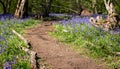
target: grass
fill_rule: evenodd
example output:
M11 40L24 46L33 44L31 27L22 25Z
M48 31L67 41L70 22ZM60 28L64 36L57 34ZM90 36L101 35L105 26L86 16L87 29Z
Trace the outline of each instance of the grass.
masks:
M17 31L18 33L22 34L24 29L37 24L37 23L41 23L36 20L31 19L19 20L21 21L13 19L12 19L10 20L0 21L0 69L6 68L17 69L30 69L29 54L21 50L20 46L26 47L28 46L15 35L13 34L11 30L13 29Z
M119 69L120 67L120 60L119 56L115 56L117 55L113 54L113 52L120 52L120 35L118 34L111 34L108 32L106 32L102 30L89 25L89 24L82 23L80 24L76 24L73 28L71 24L66 26L59 24L57 24L53 27L55 27L55 32L52 32L52 35L58 39L62 42L69 44L71 44L73 49L79 51L81 53L86 54L91 57L97 59L101 59L104 63L106 67L106 68L111 69ZM84 51L81 51L82 50Z

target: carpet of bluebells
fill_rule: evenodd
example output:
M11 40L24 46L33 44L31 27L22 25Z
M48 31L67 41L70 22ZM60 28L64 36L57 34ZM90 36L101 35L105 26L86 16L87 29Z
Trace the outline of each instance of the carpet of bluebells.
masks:
M4 14L6 15L1 14L0 17L0 69L30 69L29 57L28 53L25 52L21 50L20 46L28 47L25 45L27 44L23 44L25 43L21 41L17 36L13 34L11 30L14 29L18 32L21 33L23 32L20 32L28 26L30 26L36 23L38 23L38 21L31 19L27 18L23 19L15 19L12 14Z
M84 16L72 16L72 18L67 20L63 20L56 23L55 24L55 32L52 33L52 35L53 35L59 39L59 40L63 42L72 44L78 47L76 48L80 48L81 51L81 48L84 48L90 51L87 52L86 50L86 54L87 53L89 52L90 56L94 57L97 58L95 57L102 58L106 58L112 62L108 63L110 62L107 63L110 64L110 65L112 69L116 68L120 68L120 59L117 59L117 56L116 56L112 53L116 52L120 52L120 35L119 33L117 34L112 33L108 31L103 31L102 29L94 27L90 22L90 17ZM106 15L100 15L104 18L106 18ZM92 17L96 18L97 14L96 15L92 15ZM60 16L67 16L65 15L61 15L60 13ZM59 16L58 14L54 16ZM111 57L115 57L114 59ZM112 61L113 60L115 61Z

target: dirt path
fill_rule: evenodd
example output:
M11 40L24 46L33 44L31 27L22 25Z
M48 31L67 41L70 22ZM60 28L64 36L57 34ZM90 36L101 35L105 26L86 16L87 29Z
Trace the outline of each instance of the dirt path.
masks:
M46 22L41 25L37 25L39 26L33 28L27 29L25 33L28 36L24 36L29 40L30 40L33 47L33 50L37 52L39 57L40 57L46 61L51 67L53 69L103 69L102 66L101 66L97 64L92 60L84 57L82 56L78 53L77 53L66 46L57 41L53 38L48 35L49 32L53 30L52 29L51 22Z

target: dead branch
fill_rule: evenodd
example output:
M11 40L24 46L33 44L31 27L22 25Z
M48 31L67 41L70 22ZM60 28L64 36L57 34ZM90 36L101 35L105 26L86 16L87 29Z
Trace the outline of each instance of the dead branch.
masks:
M105 5L106 9L107 10L109 15L114 14L112 13L116 13L115 9L112 3L110 3L110 0L108 0L106 3L106 0L104 0Z
M26 52L30 55L30 59L29 59L31 63L31 69L38 69L38 66L37 63L38 65L37 61L36 56L37 58L37 53L36 52L29 49L21 46L22 50ZM22 40L29 46L31 46L28 44L30 44L25 38L14 30L12 28L12 32L16 35Z
M24 41L24 44L25 42L28 46L29 43L25 38L14 30L12 28L12 32L16 35L22 40Z
M26 45L28 45L28 48L31 48L32 47L30 41L27 40L21 35L14 30L12 28L12 32L16 35L22 40L23 40Z
M113 52L113 54L118 55L120 55L120 52Z

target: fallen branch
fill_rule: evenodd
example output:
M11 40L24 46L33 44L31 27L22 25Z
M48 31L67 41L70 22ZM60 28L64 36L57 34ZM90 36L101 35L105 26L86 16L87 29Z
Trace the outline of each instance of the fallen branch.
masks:
M22 50L26 52L30 55L30 59L29 59L31 63L31 69L39 69L38 65L39 65L37 62L37 58L36 60L37 56L37 53L36 52L29 49L21 46ZM30 47L31 47L30 41L29 43L22 35L21 35L14 30L12 28L12 32L16 35L22 40Z
M120 52L113 52L113 54L118 55L120 55Z
M28 48L32 47L31 46L31 45L30 41L28 41L21 35L14 30L12 28L12 32L16 35L22 40L24 41L24 43L28 45Z
M21 35L14 30L12 28L12 32L16 35L27 44L27 40Z

